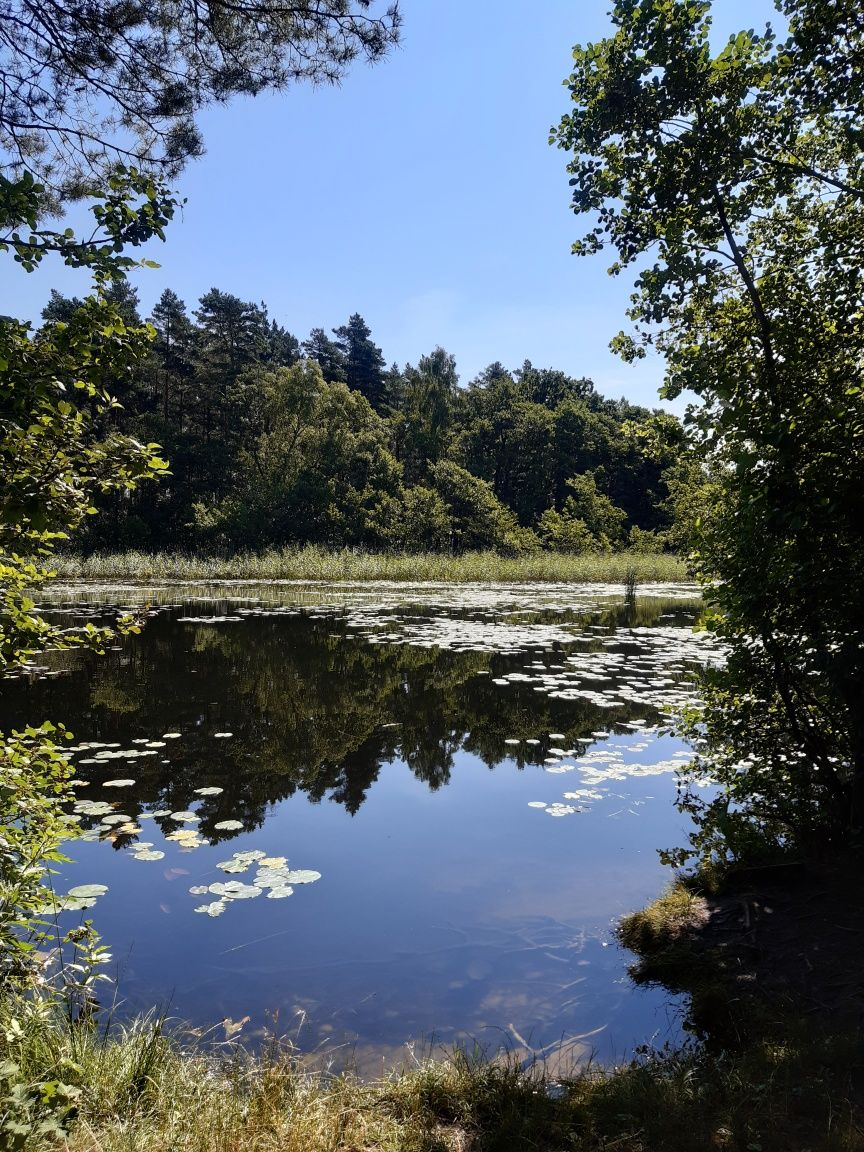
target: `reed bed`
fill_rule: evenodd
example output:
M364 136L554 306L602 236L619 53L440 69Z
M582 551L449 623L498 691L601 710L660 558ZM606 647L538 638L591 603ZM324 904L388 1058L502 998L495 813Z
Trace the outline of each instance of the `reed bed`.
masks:
M333 550L312 546L306 548L274 550L258 554L241 553L223 558L173 552L133 552L79 556L68 554L55 557L51 564L61 578L81 580L170 581L268 580L365 582L370 581L472 583L482 582L603 583L628 585L685 581L688 577L684 561L669 553L598 553L575 555L541 552L509 557L490 552L472 552L457 556L437 553L372 553L347 549Z

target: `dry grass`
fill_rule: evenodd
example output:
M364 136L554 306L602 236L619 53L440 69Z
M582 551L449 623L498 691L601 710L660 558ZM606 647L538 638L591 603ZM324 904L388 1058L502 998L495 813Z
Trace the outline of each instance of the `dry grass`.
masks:
M20 1082L31 1086L56 1076L80 1090L76 1111L67 1118L62 1145L68 1152L564 1152L701 1152L724 1149L734 1152L863 1152L864 1138L853 1099L862 1054L852 1039L817 1040L812 1029L792 1028L785 1045L760 1045L743 1054L712 1056L694 1047L679 1052L643 1053L631 1063L616 1069L586 1068L565 1082L549 1082L542 1067L523 1068L510 1056L488 1061L457 1053L449 1060L421 1063L373 1081L309 1069L290 1049L275 1047L255 1058L234 1047L210 1053L165 1035L158 1020L144 1020L109 1035L35 1017L14 1037L9 1025L14 1008L7 999L0 1018L0 1147L3 1142L3 1060L16 1062ZM56 1136L40 1136L34 1128L21 1146L32 1152L58 1148Z

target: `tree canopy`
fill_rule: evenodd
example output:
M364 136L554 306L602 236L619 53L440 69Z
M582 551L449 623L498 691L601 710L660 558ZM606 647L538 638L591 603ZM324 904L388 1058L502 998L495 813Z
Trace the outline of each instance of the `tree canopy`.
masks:
M204 150L195 115L206 105L304 82L337 82L349 64L359 57L374 63L398 41L400 18L396 2L385 8L368 0L274 0L227 2L223 0L102 0L81 4L6 0L0 11L0 172L12 179L30 171L62 200L99 189L105 176L119 164L153 171L163 179L172 179L187 160Z
M384 358L361 314L332 329L339 343L317 326L303 342L269 315L266 307L213 287L191 308L167 288L148 318L156 337L141 361L111 382L118 404L110 418L115 431L162 445L172 473L156 488L129 495L107 493L98 501L102 515L87 522L77 542L87 550L122 547L230 549L312 543L373 548L430 548L448 551L487 546L509 552L544 546L569 552L620 547L662 548L672 520L668 479L680 449L676 418L599 396L589 381L525 363L512 373L497 362L461 389L455 358L440 346L411 364L383 370ZM104 290L130 327L142 323L135 292L122 282ZM53 292L43 314L48 324L73 316L80 302ZM552 530L559 513L568 521L568 531ZM575 492L591 493L577 507Z

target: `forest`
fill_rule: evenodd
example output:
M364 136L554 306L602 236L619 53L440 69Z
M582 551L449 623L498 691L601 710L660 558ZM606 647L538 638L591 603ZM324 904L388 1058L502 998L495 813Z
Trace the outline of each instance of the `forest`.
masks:
M462 387L454 357L439 346L413 364L389 365L359 312L331 332L317 327L302 341L271 317L266 307L213 288L191 309L167 288L148 317L141 317L135 288L118 279L106 293L128 327L152 326L152 342L141 361L109 383L115 403L104 416L106 430L158 445L171 470L158 486L104 495L76 544L77 549L189 549L211 553L313 543L336 547L449 552L489 549L512 555L542 548L573 553L624 549L660 552L674 537L673 491L683 469L683 428L669 413L599 396L590 380L524 363L512 372L496 361ZM42 314L45 325L68 324L82 303L54 291Z

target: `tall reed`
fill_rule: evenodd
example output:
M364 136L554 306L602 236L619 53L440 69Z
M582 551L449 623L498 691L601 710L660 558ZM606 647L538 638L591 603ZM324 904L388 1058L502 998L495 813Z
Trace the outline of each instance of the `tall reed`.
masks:
M372 553L348 549L328 550L314 545L306 548L274 550L258 554L242 553L227 557L212 557L176 552L96 554L84 558L70 554L58 556L53 564L62 578L95 581L118 579L129 581L289 580L298 581L412 581L465 583L488 582L598 583L625 584L631 578L635 583L672 582L687 580L686 565L675 555L660 553L599 553L576 555L541 552L506 558L493 552L474 552L456 556L437 553Z

